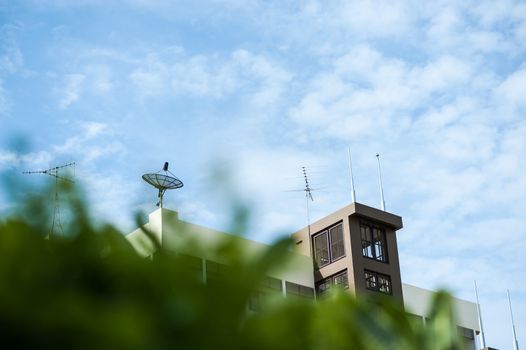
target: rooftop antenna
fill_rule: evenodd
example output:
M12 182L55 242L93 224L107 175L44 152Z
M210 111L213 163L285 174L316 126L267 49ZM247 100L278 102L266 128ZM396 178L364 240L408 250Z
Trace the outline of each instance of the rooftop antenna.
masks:
M305 191L307 199L311 199L312 202L313 200L313 196L312 198L311 190L308 178L306 171L306 169L303 165L302 170L305 182L305 187L304 191Z
M352 203L356 202L356 198L354 182L352 167L352 163L351 150L349 146L348 150L349 160L349 165L351 181L351 187Z
M474 286L476 295L477 307L478 319L480 328L480 332L482 344L481 344L483 349L487 348L486 347L486 344L483 327L481 311L479 300L477 287L476 280L474 280Z
M74 172L75 166L75 162L71 162L63 165L50 168L45 170L27 171L23 172L23 174L41 174L48 175L55 178L55 190L54 203L53 218L51 227L50 234L54 234L55 226L59 229L60 233L63 234L63 228L61 223L60 212L60 205L58 189L58 180L71 183L74 183L74 180L60 175L60 171L65 168L72 167Z
M381 210L385 211L385 203L383 189L382 178L380 162L380 155L378 154L376 154L377 159L378 163L379 181L380 188L381 202Z
M177 189L183 187L183 182L180 180L172 173L168 169L169 163L165 162L162 170L161 170L156 173L149 173L142 175L142 179L152 186L158 189L158 197L159 199L156 205L161 208L163 207L163 197L166 190L171 189Z
M310 218L310 213L309 200L314 201L312 195L308 177L305 166L303 166L302 169L303 174L305 182L305 190L304 188L306 199L307 220L307 222L309 238L309 240L311 235Z
M306 167L302 165L302 173L305 184L304 188L300 189L287 190L284 192L305 192L306 203L307 213L307 220L309 231L310 234L310 215L309 200L314 201L312 194L312 191L318 190L320 189L311 188L310 185L309 179L307 173Z
M512 307L510 294L509 290L507 290L507 294L508 298L510 313L512 325L513 343L513 349L515 350L519 350L518 342L517 340L514 322Z

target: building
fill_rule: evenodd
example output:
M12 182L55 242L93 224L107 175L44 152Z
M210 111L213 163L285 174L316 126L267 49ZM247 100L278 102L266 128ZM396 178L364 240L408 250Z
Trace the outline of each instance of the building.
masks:
M150 214L148 221L143 227L154 235L163 247L198 259L197 268L202 274L203 281L206 282L215 277L217 270L224 266L225 262L213 255L214 247L220 242L226 239L236 239L243 247L243 253L248 256L264 252L268 245L257 242L180 220L177 212L162 208L160 208ZM281 266L278 270L269 272L268 288L283 294L315 299L314 278L311 257L291 252L288 257L286 266ZM155 248L151 241L145 234L142 228L137 228L126 237L140 255L146 257L151 256L154 252Z
M292 234L295 243L296 251L290 253L287 265L269 273L264 293L280 293L285 296L292 296L312 299L322 297L332 287L337 285L352 292L357 296L373 293L380 293L391 296L404 305L406 311L425 323L428 306L434 296L431 291L402 283L399 262L396 234L403 226L402 217L358 203L353 203ZM194 266L201 273L204 283L217 277L217 272L225 263L210 253L217 242L226 238L235 239L242 245L244 254L257 254L265 250L266 245L240 237L217 231L179 220L177 212L160 208L149 215L149 220L143 227L154 235L159 243L164 247L182 254L193 256L195 260ZM476 334L480 333L476 303L454 298L455 307L457 314L457 324L468 349L477 349ZM126 237L141 256L147 257L153 255L155 248L151 241L145 234L142 228L138 228ZM261 302L256 295L250 302L249 308L257 310ZM191 245L184 244L188 239L187 233L191 234L195 244Z
M342 283L353 292L357 294L372 293L381 293L389 295L403 303L403 295L396 237L396 231L402 228L402 217L357 203L353 203L292 234L299 253L313 258L314 262L315 287L318 295L322 295L333 285Z

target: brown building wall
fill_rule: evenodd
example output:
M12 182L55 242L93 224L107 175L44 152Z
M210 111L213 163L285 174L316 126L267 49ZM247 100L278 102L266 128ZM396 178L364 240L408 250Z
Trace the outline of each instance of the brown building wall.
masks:
M358 294L379 293L366 289L364 270L369 270L390 276L391 280L392 296L403 302L401 281L396 236L396 231L402 227L402 220L399 216L357 203L353 203L313 223L308 227L302 229L292 235L295 240L297 252L314 258L313 237L333 225L342 222L345 256L336 261L315 270L314 278L316 282L347 269L350 291ZM385 229L387 246L388 262L384 263L362 256L362 248L360 226L361 221L377 224Z
M352 255L352 264L354 268L354 281L356 293L377 293L366 288L364 271L367 270L377 272L391 277L392 291L392 296L403 301L400 269L396 237L396 230L392 227L377 222L370 217L366 217L355 215L349 217L350 227L350 232ZM388 259L386 263L362 256L360 224L361 221L377 223L385 229L387 245L387 255Z

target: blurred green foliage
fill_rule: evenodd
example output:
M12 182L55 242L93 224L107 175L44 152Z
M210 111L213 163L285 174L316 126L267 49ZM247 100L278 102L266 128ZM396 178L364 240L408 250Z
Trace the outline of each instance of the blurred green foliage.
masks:
M26 200L16 213L0 221L0 348L5 349L328 349L461 349L453 317L451 296L442 292L436 294L426 326L408 316L400 305L385 297L364 297L356 299L349 293L337 290L321 300L313 301L279 297L271 300L258 312L249 312L247 305L269 270L283 262L291 242L286 238L270 246L264 255L246 259L239 259L239 247L232 241L222 242L213 254L228 262L229 272L213 283L204 284L200 276L187 267L185 257L159 247L153 260L139 257L123 235L111 226L92 224L81 196L68 188L62 188L69 212L64 236L48 235L49 224L44 216L50 215L48 195L34 196Z

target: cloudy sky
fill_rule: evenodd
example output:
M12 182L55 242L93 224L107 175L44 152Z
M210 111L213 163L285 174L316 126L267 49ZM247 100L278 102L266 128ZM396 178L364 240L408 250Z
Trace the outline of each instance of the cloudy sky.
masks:
M312 219L319 218L351 202L347 148L351 149L358 202L379 207L376 153L381 155L387 209L403 217L405 226L398 234L403 281L427 288L447 287L461 297L474 300L473 279L478 281L488 345L511 350L511 329L506 301L506 287L512 292L520 346L526 346L526 31L526 3L518 1L279 1L233 0L177 1L146 0L0 1L0 170L16 172L76 161L76 180L84 185L97 217L113 222L125 232L133 228L133 212L155 210L156 193L139 179L142 173L160 170L164 161L170 161L172 171L186 183L184 188L167 194L166 207L178 210L182 219L218 229L228 229L229 198L241 200L252 207L253 219L248 236L268 243L278 235L299 229L307 223L304 193L287 191L302 188L301 166L306 166L313 188ZM7 212L12 204L0 192L0 211Z

